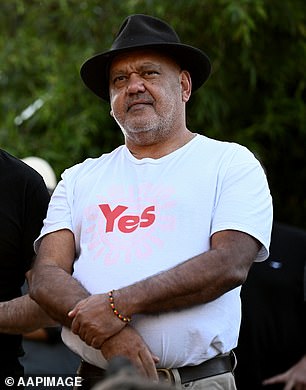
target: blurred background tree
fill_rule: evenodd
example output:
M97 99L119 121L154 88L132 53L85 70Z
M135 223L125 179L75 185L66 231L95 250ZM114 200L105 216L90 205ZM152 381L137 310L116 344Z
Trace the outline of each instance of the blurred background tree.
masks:
M55 169L58 178L64 169L89 157L95 157L123 143L121 132L109 115L109 105L94 96L83 84L79 76L80 66L89 56L108 49L123 19L130 13L147 13L162 18L175 27L183 42L202 48L212 58L213 72L206 85L194 94L188 106L188 125L193 131L223 140L238 142L246 146L259 156L266 168L274 200L275 216L278 220L306 228L306 199L304 192L306 177L305 150L306 143L305 110L306 29L305 24L305 0L114 0L3 0L0 4L0 115L0 147L21 158L31 155L46 158Z

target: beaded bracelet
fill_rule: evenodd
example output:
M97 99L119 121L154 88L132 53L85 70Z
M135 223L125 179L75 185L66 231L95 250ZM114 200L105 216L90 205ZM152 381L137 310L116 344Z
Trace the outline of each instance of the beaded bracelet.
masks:
M112 310L115 315L122 321L126 323L129 323L131 320L131 318L126 316L124 316L118 312L118 311L115 307L113 294L114 292L114 290L111 290L108 294L109 298L109 302Z

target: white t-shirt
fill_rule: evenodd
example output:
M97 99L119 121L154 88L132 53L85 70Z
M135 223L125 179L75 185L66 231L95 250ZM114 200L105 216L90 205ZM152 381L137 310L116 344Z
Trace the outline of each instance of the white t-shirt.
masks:
M187 144L170 154L159 159L136 159L125 146L120 146L112 152L95 159L89 159L65 171L52 197L40 238L48 233L62 229L69 229L74 233L77 250L73 276L83 284L93 295L126 286L174 266L210 249L210 238L215 232L227 229L237 230L248 233L263 244L256 260L261 261L268 257L272 219L272 201L264 172L258 161L247 149L237 144L213 140L204 136L198 135ZM154 354L160 357L160 367L176 367L198 364L220 353L226 352L236 346L240 323L240 288L236 288L212 302L175 312L152 315L135 315L131 324L138 330ZM104 368L106 363L100 351L89 347L68 329L64 328L62 336L65 343L87 361Z

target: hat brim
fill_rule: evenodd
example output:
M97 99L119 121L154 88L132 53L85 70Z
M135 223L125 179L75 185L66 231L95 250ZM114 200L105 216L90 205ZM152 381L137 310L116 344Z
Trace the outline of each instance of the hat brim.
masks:
M128 48L113 50L98 54L88 59L81 67L80 73L83 81L88 88L99 97L109 102L109 66L114 57L121 53L144 49L152 49L163 52L174 59L179 64L183 70L189 71L192 81L192 92L196 91L208 78L211 72L211 64L209 59L203 51L188 45L174 43L156 44L152 44L133 46Z

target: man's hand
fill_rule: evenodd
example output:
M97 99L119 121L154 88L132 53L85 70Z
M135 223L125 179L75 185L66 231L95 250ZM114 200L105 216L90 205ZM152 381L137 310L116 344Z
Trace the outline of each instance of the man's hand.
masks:
M109 301L108 294L96 294L80 301L68 314L69 318L73 319L72 321L71 328L72 332L78 335L81 339L94 348L100 349L105 340L114 335L124 328L126 324L118 318L116 316L111 309Z
M284 390L306 390L306 354L298 363L293 366L287 371L283 373L270 378L263 381L263 384L266 385L281 383L285 384Z
M155 365L159 361L158 357L153 355L137 331L130 326L126 326L121 331L104 342L101 348L101 352L106 360L110 361L113 357L118 356L126 357L139 372L142 375L152 380L158 381L158 377Z

